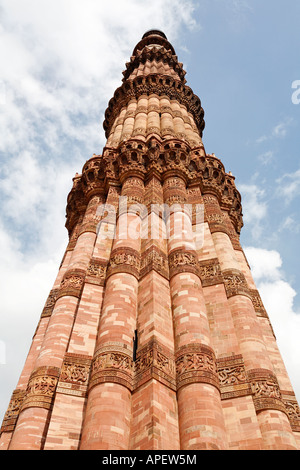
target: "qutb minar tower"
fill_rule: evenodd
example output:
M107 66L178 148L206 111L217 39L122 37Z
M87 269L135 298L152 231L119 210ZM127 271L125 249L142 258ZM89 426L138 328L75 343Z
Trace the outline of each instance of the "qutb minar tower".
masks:
M214 154L207 154L203 145L204 115L200 100L186 84L185 72L165 34L153 29L146 33L135 48L125 70L122 85L117 89L106 110L104 125L107 141L102 155L95 155L84 164L81 175L76 174L67 202L66 226L69 233L69 242L55 281L40 318L24 368L7 410L1 429L0 449L8 450L300 450L300 413L296 398L277 345L273 330L239 241L239 235L243 225L241 199L233 177Z

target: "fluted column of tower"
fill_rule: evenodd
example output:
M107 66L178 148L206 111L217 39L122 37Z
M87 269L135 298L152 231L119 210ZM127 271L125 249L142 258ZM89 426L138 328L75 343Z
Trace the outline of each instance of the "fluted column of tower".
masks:
M102 155L93 155L73 179L73 187L68 197L66 226L69 233L69 242L57 276L42 313L21 377L13 394L1 428L0 449L88 450L199 449L237 450L300 449L300 413L298 404L276 342L270 321L254 282L239 237L243 225L241 198L231 173L227 173L221 160L213 154L207 154L203 145L204 115L200 100L186 84L185 72L172 46L162 31L150 30L137 44L123 74L123 83L115 92L107 107L104 124L107 141Z

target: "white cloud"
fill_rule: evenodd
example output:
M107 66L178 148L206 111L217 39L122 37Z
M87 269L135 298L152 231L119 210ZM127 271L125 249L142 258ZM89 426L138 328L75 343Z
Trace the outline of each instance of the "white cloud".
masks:
M276 182L279 186L280 188L280 197L284 196L285 197L285 201L286 203L290 203L295 197L299 196L300 192L300 169L298 169L298 170L292 173L288 173L277 179Z
M104 142L103 131L100 139L101 113L105 108L116 87L121 85L122 73L135 45L145 31L153 27L164 29L171 40L176 37L181 26L192 28L197 24L193 16L194 5L192 1L154 0L146 4L137 0L104 2L92 0L81 1L73 0L71 9L69 0L42 0L44 2L11 0L2 2L2 28L0 28L0 60L5 66L1 68L0 79L6 91L6 102L0 122L4 134L0 144L0 150L16 151L41 137L54 152L56 144L61 151L62 136L72 137L83 143L87 137L93 150Z
M292 124L293 123L293 119L289 117L287 118L286 118L275 126L272 131L271 136L277 138L282 138L286 137L289 128Z
M258 156L258 158L263 165L267 165L272 161L274 156L274 152L272 151L268 151Z
M42 255L41 245L36 256L27 256L22 249L17 237L10 235L4 227L0 225L0 244L1 248L0 255L1 312L0 321L0 343L4 345L5 359L4 364L0 363L0 421L5 413L12 392L15 388L30 347L31 341L42 310L56 275L63 251L62 246L58 246L51 258L46 249L46 256Z
M11 221L24 225L36 222L41 233L39 218L42 214L53 214L53 208L56 203L64 210L67 193L70 188L72 177L94 153L100 153L105 143L104 130L101 131L104 111L116 87L121 85L122 73L135 45L145 31L154 27L163 29L171 40L177 36L182 26L193 29L197 23L193 16L194 4L193 0L171 1L154 0L146 5L138 0L103 2L92 0L73 0L71 9L69 0L44 0L40 3L33 0L3 0L1 8L0 45L0 59L3 66L0 73L1 90L5 89L5 102L2 106L0 116L1 137L0 142L0 156L2 163L0 171L1 185L1 196L6 200L3 214ZM57 189L57 178L62 189Z
M283 122L282 122L275 126L272 132L272 136L282 138L286 136L287 132L287 128L290 122L290 120L287 121Z
M257 143L259 144L264 142L269 139L268 138L266 135L262 135L261 137L256 140L256 144Z
M258 239L261 234L263 221L267 214L267 210L268 206L265 200L265 191L254 184L248 184L250 185L242 184L238 188L242 196L243 212L245 225L246 223L249 230L251 226L251 234L254 239Z
M252 247L245 248L245 252L252 269L252 274L256 281L268 280L273 282L281 279L282 275L280 269L282 266L282 260L280 255L276 250L271 251L269 250Z
M221 6L227 14L223 16L226 17L227 22L230 27L232 31L239 33L247 27L249 23L249 15L254 11L249 1L245 0L216 0L218 10Z
M252 7L250 5L248 1L244 0L232 0L228 2L228 4L229 8L238 15L244 14L248 12L252 11Z
M281 139L285 138L288 132L289 127L293 124L293 119L289 117L287 117L280 122L276 125L274 127L271 131L270 134L265 134L256 140L256 143L259 144L269 140L281 138Z
M300 346L299 342L300 332L300 313L295 307L295 298L297 294L295 290L285 278L282 268L283 264L280 254L276 251L265 250L247 246L244 250L247 258L252 269L253 278L260 293L275 333L279 349L284 361L295 392L299 401L300 399L300 383L299 368Z
M294 215L292 214L293 215L289 215L284 219L279 228L280 233L281 232L285 230L287 230L293 232L294 234L300 232L300 223L296 220Z

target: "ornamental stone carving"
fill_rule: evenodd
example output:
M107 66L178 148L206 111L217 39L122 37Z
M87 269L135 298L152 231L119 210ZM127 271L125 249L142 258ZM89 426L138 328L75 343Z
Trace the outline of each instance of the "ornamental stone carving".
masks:
M128 140L125 146L121 144L118 149L118 153L116 161L118 165L118 173L122 182L124 182L126 188L126 178L131 179L133 175L138 175L140 180L143 180L146 173L145 158L143 148L138 148L134 145L132 140ZM141 131L137 133L141 135ZM136 128L135 132L139 131Z
M153 349L151 348L147 348L145 349L139 353L135 362L135 372L138 374L142 372L147 369L153 365Z
M108 266L107 273L107 277L113 274L118 273L128 273L134 275L138 280L140 269L140 253L133 249L126 247L128 248L120 248L116 249L111 253L111 257Z
M56 384L56 378L47 376L48 377L45 376L41 377L36 377L35 379L31 380L29 387L27 390L27 394L35 395L52 396L55 390Z
M248 292L250 292L251 299L256 313L257 313L258 316L262 316L263 317L268 318L268 316L264 306L260 295L258 291L256 290L252 290L252 289Z
M198 264L197 253L193 251L187 251L177 250L179 251L174 251L169 254L169 262L170 278L177 274L185 272L191 272L199 276L199 269Z
M88 267L86 277L86 282L97 285L104 286L106 277L107 265L108 261L95 258L92 258Z
M209 214L207 217L208 222L210 223L223 224L224 220L224 216L225 215L216 213L214 214Z
M216 360L213 350L207 346L199 344L191 344L180 349L176 354L177 389L187 384L194 383L205 383L213 385L219 389L219 380L217 375Z
M169 279L169 270L168 259L167 255L158 248L154 246L146 250L142 255L141 260L140 279L141 279L152 270L154 270L167 279Z
M287 409L290 419L295 419L300 421L300 409L298 404L296 400L288 400L284 402Z
M205 287L219 284L223 283L223 279L219 262L217 258L215 259L201 261L200 260L198 264L199 268L199 274L202 282L202 286Z
M255 408L257 412L268 409L272 409L276 410L281 411L287 414L286 409L282 400L282 396L278 382L276 376L271 372L267 370L261 369L250 371L247 372L249 382L250 382Z
M82 176L77 174L76 175L73 180L73 187L69 194L67 199L66 216L66 227L70 236L74 233L74 229L82 219L84 213L87 205L87 202L83 190Z
M299 405L295 396L293 393L287 393L283 400L289 420L291 424L291 426L294 432L300 432L300 410Z
M165 199L165 203L169 205L174 211L174 209L181 210L183 209L183 205L186 203L186 197L183 195L178 194L176 195L171 195ZM179 205L182 207L175 208L174 206L176 206Z
M245 368L241 365L237 365L235 366L223 367L223 368L219 370L219 374L220 385L222 386L239 384L240 383L244 383L246 380Z
M103 171L105 178L105 184L109 183L118 184L120 183L119 176L119 170L118 166L117 157L118 153L115 148L105 147L103 151L103 161L104 165L103 167Z
M251 394L251 390L246 372L242 355L234 355L228 357L222 358L217 360L218 377L220 382L221 395L222 399L226 399L249 395Z
M212 233L219 232L228 233L228 231L226 225L226 219L224 214L220 213L212 213L206 215L206 221L208 222L211 234Z
M133 386L133 364L132 353L125 348L118 344L109 344L109 345L101 347L95 354L92 364L91 375L89 386L89 390L96 385L101 383L108 382L118 383L126 387L132 392Z
M260 397L269 398L273 398L280 399L281 395L277 381L273 377L269 378L268 378L257 381L252 383L252 390L255 398L262 398Z
M49 295L45 305L41 316L42 318L49 317L51 316L57 299L59 291L59 289L52 289Z
M134 366L135 375L134 386L136 388L152 379L159 381L173 390L176 390L175 367L174 355L162 345L155 340L150 341L150 342L137 352L136 360Z
M82 173L82 185L83 191L87 200L96 195L100 194L103 196L105 192L103 172L103 160L101 155L95 155L84 165Z
M151 126L146 128L148 129L147 130L146 135L147 137L153 134L157 134L160 135L160 128L156 126Z
M127 355L123 353L117 352L111 352L108 354L104 353L97 356L93 364L93 373L97 372L101 370L113 368L119 370L132 371L132 362L131 358Z
M69 231L69 242L66 251L71 251L75 248L79 235L79 231L80 231L84 215L85 214L80 214L73 227ZM68 221L67 224L68 226Z
M155 94L159 96L166 95L169 99L173 99L184 105L192 115L201 137L205 126L204 117L204 112L202 108L200 99L194 94L190 88L186 86L179 80L161 75L157 74L150 74L146 76L139 76L130 81L126 81L122 86L117 89L113 97L110 101L107 109L105 113L104 130L108 139L110 131L115 120L119 114L121 109L127 106L127 105L132 98L138 99L139 96L146 95Z
M143 204L144 202L144 196L137 193L124 196L126 195L122 195L122 197L120 201L119 202L119 215L128 213L132 213L140 217L141 219L146 217L148 214L148 212Z
M65 274L61 283L57 298L58 299L64 296L72 296L80 298L84 283L86 272L79 269L69 271Z
M20 390L16 389L13 393L1 427L0 433L5 432L12 432L15 428L16 423L19 415L24 398L26 394L26 390Z
M228 298L237 295L243 295L250 296L249 288L244 274L236 270L226 270L222 272L224 281L226 293Z
M61 373L60 380L64 382L80 384L86 384L88 380L89 374L89 365L81 364L74 363L70 361L65 361L63 365L62 371Z
M69 353L67 353L62 366L61 372L57 386L57 392L69 395L85 397L87 394L88 385L92 358L88 356Z
M133 74L134 70L138 68L140 64L144 64L148 61L156 61L157 63L162 62L174 70L183 83L186 83L185 76L186 73L183 69L183 64L178 62L177 56L172 53L172 51L162 46L161 47L157 46L153 47L145 46L142 51L137 51L136 55L132 56L130 62L126 64L126 69L123 73L124 76L123 81L124 82Z
M201 190L208 212L209 222L212 230L220 230L229 234L232 229L236 232L237 237L230 235L236 249L241 249L238 238L240 232L243 225L242 214L241 197L235 186L233 177L225 173L224 167L219 159L212 155L206 155L202 148L194 149L186 142L177 137L170 137L165 141L150 134L146 141L142 140L138 137L131 137L126 141L122 141L117 148L106 147L103 151L103 157L92 158L84 167L84 175L76 176L73 188L68 198L66 227L67 225L70 235L80 217L85 211L88 201L84 188L89 174L91 179L95 178L95 184L105 187L105 193L100 191L102 198L106 193L108 184L120 185L132 177L136 177L146 182L153 174L161 180L167 180L171 177L176 175L189 184L196 185ZM185 189L173 187L170 194L165 195L165 203L172 205L186 203L186 196ZM144 204L143 194L137 193L127 194L133 198L131 204ZM70 241L69 249L73 249L76 237L77 236L74 231L74 240ZM79 229L95 230L95 224L88 226ZM100 167L90 167L93 161L98 163ZM138 190L139 186L134 185L133 190ZM232 226L227 225L228 220L232 222ZM218 211L213 210L217 203ZM91 191L91 195L100 193Z
M170 177L166 179L164 183L164 189L169 190L175 189L176 190L181 190L185 192L186 188L186 184L185 183L181 178Z
M205 205L210 205L208 204L214 205L218 205L218 198L215 196L207 194L206 193L203 197L203 201Z
M26 395L24 399L22 404L21 411L27 408L36 407L43 408L49 410L51 409L60 371L60 369L55 367L41 367L34 371L30 377L26 391Z

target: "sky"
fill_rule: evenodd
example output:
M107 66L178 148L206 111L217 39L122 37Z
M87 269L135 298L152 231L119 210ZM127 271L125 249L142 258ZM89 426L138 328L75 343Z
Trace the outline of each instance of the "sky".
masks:
M300 278L298 274L300 223L300 162L299 147L300 103L299 30L300 2L296 0L125 0L0 0L0 289L1 301L0 324L0 418L1 422L17 383L45 302L54 282L67 242L67 232L64 226L66 201L75 173L80 173L85 162L94 154L101 154L106 141L102 124L106 107L116 88L121 85L122 74L136 44L148 29L163 29L187 72L187 83L200 98L205 112L206 125L203 140L207 153L214 153L236 177L236 184L242 196L244 219L241 241L275 332L277 341L297 397L300 402Z

